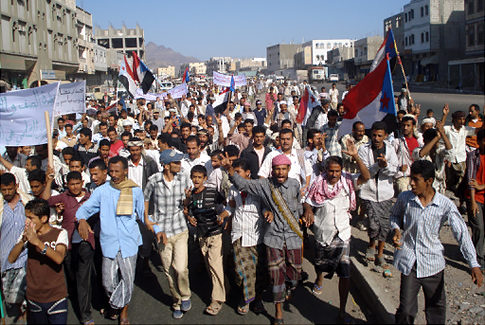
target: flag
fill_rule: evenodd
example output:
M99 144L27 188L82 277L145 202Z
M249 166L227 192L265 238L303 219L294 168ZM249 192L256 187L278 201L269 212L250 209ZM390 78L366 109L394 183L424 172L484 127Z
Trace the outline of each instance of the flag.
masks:
M189 67L186 67L186 68L183 75L182 82L188 83L189 81Z
M124 56L124 58L120 64L120 70L119 74L118 79L120 82L125 88L129 95L133 98L136 92L137 87L133 76L133 73L127 61L126 56Z
M235 90L235 82L233 74L231 77L230 86L230 88L229 86L231 92L234 92Z
M399 55L392 30L393 29L389 29L384 40L379 49L371 65L370 71L375 70L380 63L386 58L386 55L388 55L390 62L391 71L393 70L397 59Z
M365 128L369 129L375 121L385 121L388 126L388 132L395 128L396 117L396 111L389 59L387 55L374 71L370 72L368 75L348 92L343 102L346 112L339 130L339 137L351 132L352 128L354 122L359 121L364 122Z
M139 86L143 91L144 95L148 92L152 84L155 79L152 73L145 64L142 60L141 61L135 51L132 52L133 60L133 68L134 80L139 82Z
M228 99L229 95L229 91L224 91L217 95L214 95L215 100L213 104L212 105L215 113L221 113L225 111L227 107Z
M296 120L298 124L299 123L305 125L314 107L321 105L319 100L315 97L313 93L309 88L309 86L307 86L301 99Z

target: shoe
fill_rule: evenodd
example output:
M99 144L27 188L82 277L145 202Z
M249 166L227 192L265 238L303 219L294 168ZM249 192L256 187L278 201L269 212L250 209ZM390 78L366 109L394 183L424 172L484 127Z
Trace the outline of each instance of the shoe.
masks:
M186 312L190 310L191 308L191 301L190 299L188 300L182 300L181 305L181 311Z
M184 315L182 311L180 310L174 310L172 314L173 318L176 319L181 319L183 316Z
M359 221L357 224L357 228L361 231L367 231L367 227L364 225L362 221Z

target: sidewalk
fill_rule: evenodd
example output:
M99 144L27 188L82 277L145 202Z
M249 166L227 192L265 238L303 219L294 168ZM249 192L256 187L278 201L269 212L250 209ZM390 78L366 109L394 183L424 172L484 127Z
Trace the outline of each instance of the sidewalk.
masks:
M444 247L444 253L447 265L445 269L445 285L447 304L447 324L485 324L485 310L484 287L479 288L472 283L468 265L463 258L449 226L443 226L440 237ZM394 323L394 315L399 305L400 273L391 265L392 278L384 278L381 268L378 272L372 261L368 265L365 260L365 251L368 241L368 234L353 227L352 231L351 252L352 274L352 283L369 303L367 307L376 319L383 323ZM424 296L421 290L418 296L418 312L415 323L420 324L426 323L424 311ZM392 264L394 248L387 243L384 251L387 263Z

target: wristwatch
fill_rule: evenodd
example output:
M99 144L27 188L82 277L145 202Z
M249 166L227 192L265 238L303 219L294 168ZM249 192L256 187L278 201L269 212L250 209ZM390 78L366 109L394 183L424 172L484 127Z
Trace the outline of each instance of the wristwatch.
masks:
M43 249L41 252L42 255L46 255L47 251L48 245L46 242Z

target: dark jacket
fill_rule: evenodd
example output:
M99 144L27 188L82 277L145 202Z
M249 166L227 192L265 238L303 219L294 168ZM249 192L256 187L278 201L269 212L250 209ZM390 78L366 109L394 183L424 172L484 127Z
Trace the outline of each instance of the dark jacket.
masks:
M251 178L254 179L258 179L258 173L260 168L259 165L259 158L252 144L250 144L247 148L243 150L239 158L243 158L247 160L248 162L251 173ZM263 162L266 157L271 151L272 150L265 146L264 147Z

